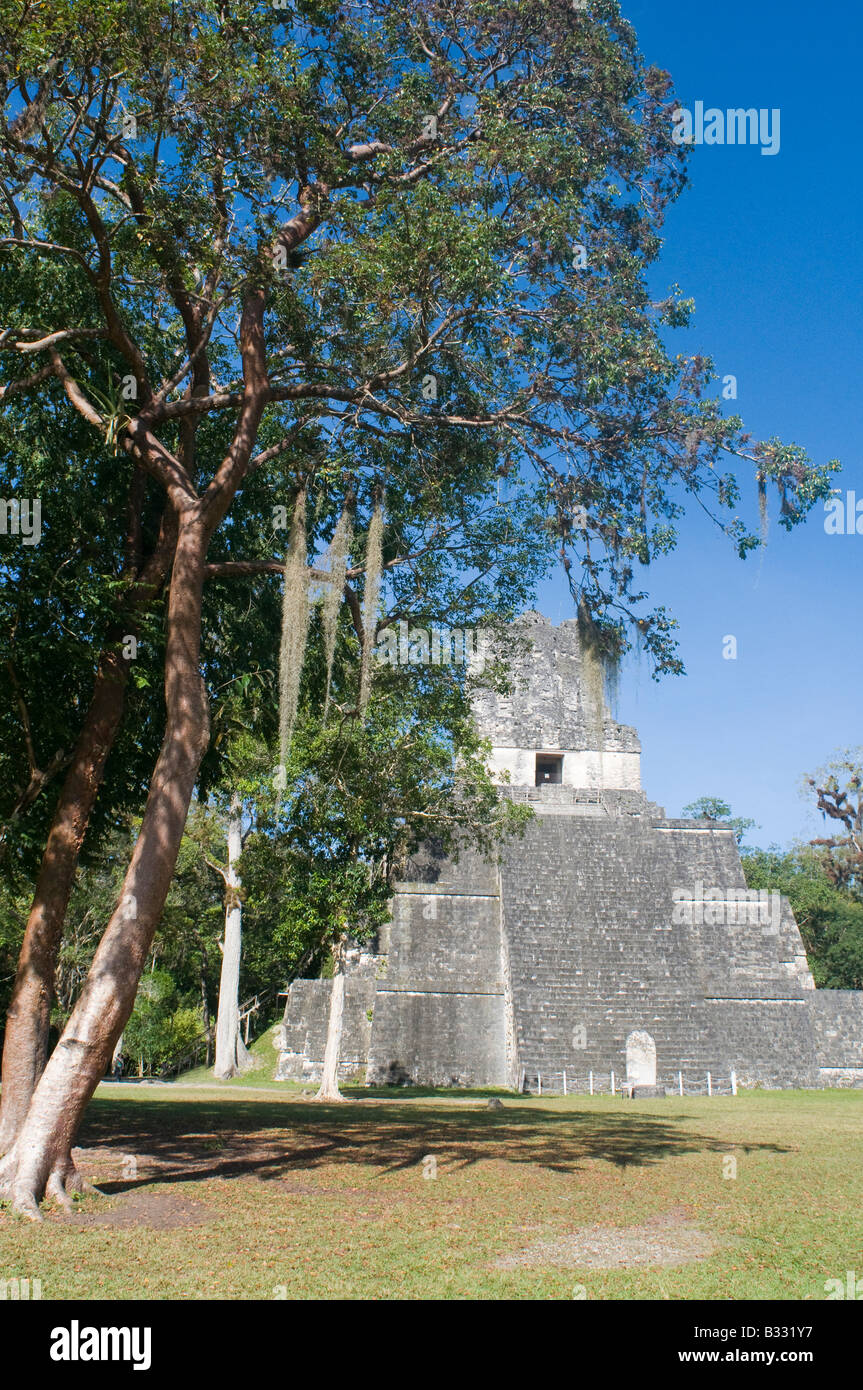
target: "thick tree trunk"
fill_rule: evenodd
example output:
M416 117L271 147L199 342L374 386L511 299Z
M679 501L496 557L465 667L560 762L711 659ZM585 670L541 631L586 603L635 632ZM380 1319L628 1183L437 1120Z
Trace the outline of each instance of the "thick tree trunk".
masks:
M182 519L174 560L168 608L165 691L166 695L166 731L154 772L140 831L124 881L121 897L101 940L77 1004L35 1090L26 1118L14 1146L0 1162L0 1194L9 1197L15 1210L38 1219L38 1204L44 1194L68 1203L67 1188L80 1184L71 1157L71 1146L86 1107L108 1065L116 1043L133 1009L139 979L167 896L198 770L209 739L209 707L199 666L201 601L204 563L209 533L195 508Z
M122 640L134 633L136 616L163 586L174 544L175 520L170 507L163 518L158 544L128 598L129 624L116 630L114 644L102 653L89 706L59 798L44 851L21 948L5 1029L0 1100L0 1156L11 1148L26 1117L32 1096L46 1063L56 968L65 916L76 873L80 851L105 768L123 716L131 660L122 653ZM135 476L129 510L140 507ZM140 557L132 554L130 563L139 564Z
M242 908L239 894L241 887L238 865L242 849L241 805L238 798L234 798L231 807L231 817L228 830L228 860L225 878L225 898L226 904L225 931L218 1002L214 1075L219 1079L228 1079L249 1068L250 1058L240 1034L239 1003L239 990L242 941Z
M344 965L345 961L345 941L342 937L334 952L334 969L323 1070L320 1086L315 1100L340 1101L344 1099L339 1089L338 1074L343 1026L345 987Z
M117 650L105 653L98 669L93 696L61 794L46 844L23 941L6 1026L2 1064L2 1094L0 1098L0 1155L8 1151L15 1141L47 1059L50 1013L54 995L54 976L65 914L76 872L81 845L104 772L106 759L121 721L129 664Z

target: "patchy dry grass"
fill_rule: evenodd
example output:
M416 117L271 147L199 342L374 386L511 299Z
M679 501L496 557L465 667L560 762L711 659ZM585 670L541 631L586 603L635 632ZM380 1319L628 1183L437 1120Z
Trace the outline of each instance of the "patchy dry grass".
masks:
M824 1280L863 1270L863 1092L754 1092L732 1097L649 1100L504 1097L502 1109L490 1109L483 1094L354 1093L344 1105L317 1105L284 1090L103 1087L88 1112L80 1164L108 1195L85 1198L71 1218L51 1210L40 1228L0 1215L0 1277L41 1278L44 1298L565 1298L580 1284L595 1299L824 1299Z

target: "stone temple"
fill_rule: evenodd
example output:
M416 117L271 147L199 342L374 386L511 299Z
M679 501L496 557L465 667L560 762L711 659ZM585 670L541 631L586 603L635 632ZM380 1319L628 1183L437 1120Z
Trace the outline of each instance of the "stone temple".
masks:
M509 696L484 691L474 699L477 721L492 746L490 766L509 797L529 803L536 813L523 838L506 841L494 863L469 852L454 862L425 847L394 891L391 920L373 948L351 952L347 973L340 1073L376 1084L512 1087L521 1090L608 1090L611 1085L668 1088L706 1084L708 1072L718 1089L733 1075L741 1086L863 1085L863 992L815 990L798 927L786 899L747 892L734 832L716 822L669 819L641 790L639 736L609 718L573 620L555 627L539 614L526 614L517 625ZM331 980L294 980L279 1035L278 1078L317 1081L324 1058Z

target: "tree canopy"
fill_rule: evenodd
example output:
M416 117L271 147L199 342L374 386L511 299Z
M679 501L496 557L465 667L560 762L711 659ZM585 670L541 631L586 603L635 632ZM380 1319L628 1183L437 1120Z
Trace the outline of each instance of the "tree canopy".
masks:
M658 254L664 213L684 182L686 150L672 141L673 94L667 74L642 65L632 28L607 0L585 11L563 0L394 6L388 3L188 4L113 0L85 12L67 0L51 7L2 0L6 93L3 260L24 290L4 332L5 400L37 390L58 411L63 397L112 448L134 456L177 503L223 486L211 463L224 455L219 419L236 416L244 393L237 375L241 308L252 286L265 294L266 411L253 464L278 503L313 473L326 507L353 476L361 503L382 477L403 521L420 497L427 522L451 514L453 499L500 479L504 498L529 497L544 519L533 539L561 556L576 589L615 627L617 646L633 621L659 668L676 669L668 614L646 611L639 569L673 546L685 495L698 494L744 554L758 542L737 514L740 484L721 458L745 458L762 488L777 484L783 525L792 525L829 487L795 447L753 443L711 395L709 359L671 357L664 345L665 327L685 322L691 306L676 293L652 303L644 274ZM410 554L416 537L393 529L390 553ZM244 523L232 515L219 537Z

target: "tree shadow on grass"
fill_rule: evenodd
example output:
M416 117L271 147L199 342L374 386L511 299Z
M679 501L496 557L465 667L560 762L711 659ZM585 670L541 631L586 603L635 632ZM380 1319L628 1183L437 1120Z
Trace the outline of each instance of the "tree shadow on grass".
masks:
M775 1143L730 1143L728 1139L693 1132L683 1127L694 1116L622 1111L618 1114L588 1110L543 1110L535 1103L509 1103L501 1110L475 1110L442 1104L370 1106L362 1103L323 1104L235 1101L204 1100L119 1102L99 1099L91 1103L80 1138L82 1167L105 1192L120 1193L148 1184L243 1178L278 1182L323 1168L370 1168L377 1171L365 1187L368 1191L377 1180L420 1165L425 1155L434 1154L437 1164L459 1170L487 1161L533 1165L550 1172L574 1174L590 1161L605 1161L621 1169L650 1166L669 1158L698 1153L726 1154L732 1149L780 1154L792 1151Z

